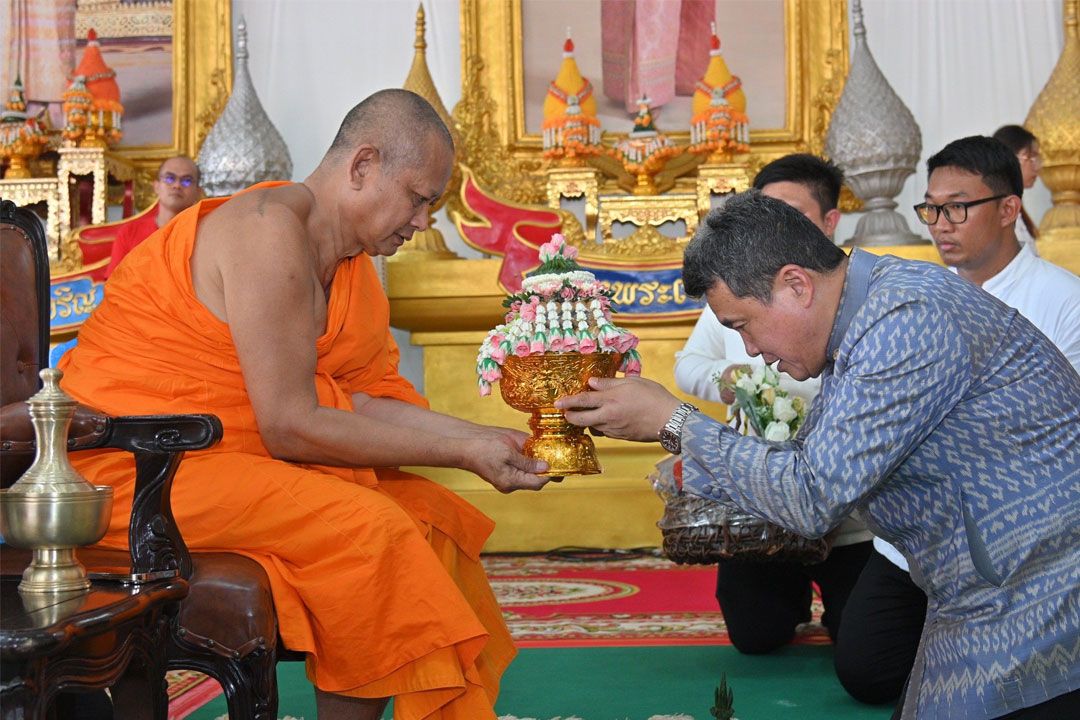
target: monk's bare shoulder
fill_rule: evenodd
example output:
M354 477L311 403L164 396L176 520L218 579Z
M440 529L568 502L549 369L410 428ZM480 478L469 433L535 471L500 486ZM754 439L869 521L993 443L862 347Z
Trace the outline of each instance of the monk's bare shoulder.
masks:
M314 197L306 186L297 184L248 191L229 200L200 220L191 260L192 282L197 298L220 319L227 320L225 283L252 283L271 292L277 277L283 273L288 277L315 277L306 231L306 221L314 205Z

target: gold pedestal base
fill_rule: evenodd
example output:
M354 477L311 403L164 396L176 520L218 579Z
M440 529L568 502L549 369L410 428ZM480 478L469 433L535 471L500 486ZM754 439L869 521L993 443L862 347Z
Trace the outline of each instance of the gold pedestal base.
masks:
M524 452L527 456L548 462L549 469L540 475L555 477L570 475L580 475L599 474L601 470L593 442L583 429L572 425L566 421L563 412L551 406L534 410L528 424L534 435L525 442Z
M34 549L32 562L24 571L18 588L21 593L37 595L65 594L70 593L76 594L89 590L90 584L84 566L76 559L73 547L47 547Z

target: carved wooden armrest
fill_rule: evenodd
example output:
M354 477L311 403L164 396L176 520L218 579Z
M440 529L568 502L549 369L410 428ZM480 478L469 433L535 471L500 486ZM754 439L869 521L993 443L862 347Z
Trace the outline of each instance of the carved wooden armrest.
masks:
M172 480L185 451L209 448L222 438L222 425L216 416L207 414L139 416L110 416L81 404L76 409L69 431L68 451L102 448L114 448L134 453L136 466L136 480L129 531L133 575L166 570L178 570L183 577L190 578L192 570L191 559L171 513L170 498ZM26 403L20 402L4 406L0 411L0 453L5 461L20 456L32 458L35 451L34 433Z

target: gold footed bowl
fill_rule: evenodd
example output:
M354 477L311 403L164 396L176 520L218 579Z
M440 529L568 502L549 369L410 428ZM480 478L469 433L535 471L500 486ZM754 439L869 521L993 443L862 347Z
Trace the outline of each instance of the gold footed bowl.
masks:
M525 443L524 453L530 457L546 461L550 468L541 475L556 476L597 474L601 472L594 444L583 428L569 424L562 411L553 406L558 398L586 391L589 377L614 377L622 359L621 353L561 354L547 353L522 357L510 356L503 365L500 386L503 401L517 410L530 413L529 425L533 434Z
M107 486L92 486L85 492L44 493L0 491L0 532L7 543L14 547L34 550L33 561L24 571L19 590L25 593L48 594L86 591L90 586L85 570L74 554L75 548L95 543L105 535L111 515L114 488Z

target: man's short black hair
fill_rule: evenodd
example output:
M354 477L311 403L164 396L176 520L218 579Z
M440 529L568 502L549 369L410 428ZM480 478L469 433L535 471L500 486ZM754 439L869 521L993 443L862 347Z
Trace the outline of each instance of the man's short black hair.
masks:
M997 140L1005 144L1014 154L1018 154L1023 151L1030 150L1032 145L1037 141L1036 136L1025 128L1018 125L1004 125L993 133L992 137Z
M1023 180L1021 168L1016 154L1000 141L990 137L975 135L952 141L940 151L929 158L927 162L928 180L936 169L943 167L951 167L960 169L980 177L983 183L995 194L1023 196Z
M832 162L811 154L800 153L784 156L765 165L754 178L753 187L760 190L769 184L779 182L793 182L807 186L812 196L818 204L822 215L837 207L844 176L842 170Z
M783 266L793 264L824 274L833 271L847 256L816 225L800 212L782 201L765 196L759 190L751 190L733 196L706 216L684 253L683 280L686 291L691 297L701 297L719 281L723 282L735 297L752 297L763 303L769 304L776 275Z

